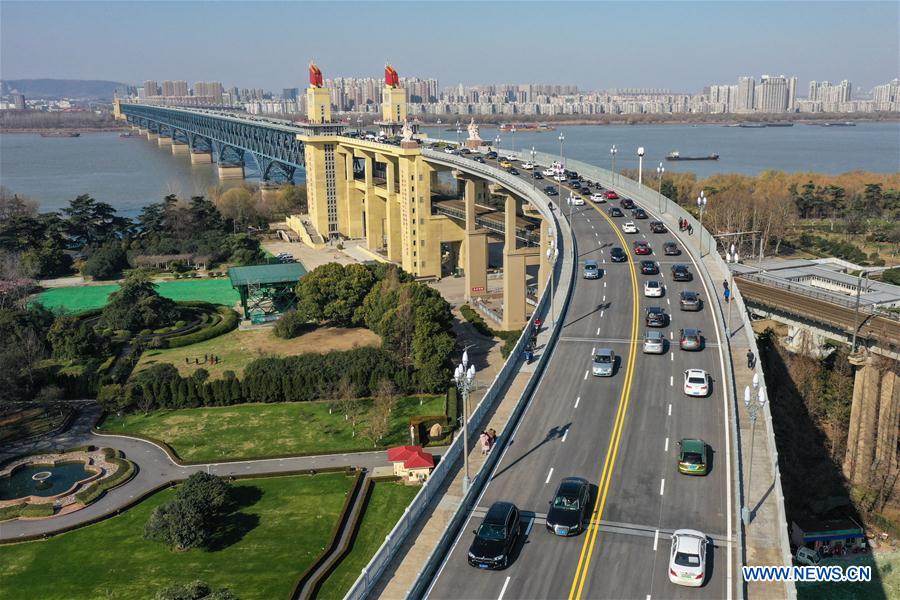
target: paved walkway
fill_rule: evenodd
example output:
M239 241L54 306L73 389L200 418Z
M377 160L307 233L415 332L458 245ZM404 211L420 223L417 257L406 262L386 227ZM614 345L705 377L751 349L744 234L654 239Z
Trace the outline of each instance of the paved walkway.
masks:
M184 479L194 472L205 471L221 476L252 475L349 466L371 468L389 465L385 451L226 462L186 466L178 465L158 446L147 441L120 436L94 434L89 430L99 416L100 408L94 404L83 410L68 430L52 438L10 446L0 451L0 463L16 455L35 453L49 448L59 449L90 444L118 449L139 466L137 475L125 485L111 490L96 502L80 510L48 519L32 520L16 520L0 522L0 540L14 539L19 537L49 533L106 514L119 511L139 496L167 482ZM433 454L440 454L442 450L430 449Z

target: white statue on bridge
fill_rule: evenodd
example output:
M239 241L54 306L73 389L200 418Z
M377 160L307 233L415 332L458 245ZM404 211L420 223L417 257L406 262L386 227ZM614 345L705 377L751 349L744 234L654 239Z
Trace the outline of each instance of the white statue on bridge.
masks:
M479 126L475 122L473 117L467 127L468 131L468 140L481 141L479 134Z
M412 142L413 130L408 121L409 120L405 120L401 131L402 137L402 142Z

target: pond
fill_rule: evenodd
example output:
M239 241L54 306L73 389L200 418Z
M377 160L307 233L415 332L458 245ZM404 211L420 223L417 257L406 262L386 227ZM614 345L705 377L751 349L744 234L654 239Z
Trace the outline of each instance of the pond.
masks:
M77 482L89 477L93 474L86 469L84 462L61 463L55 466L41 465L26 466L18 469L9 477L0 477L0 500L7 500L24 497L31 495L45 497L61 494L69 489ZM50 472L50 477L42 478L38 473Z

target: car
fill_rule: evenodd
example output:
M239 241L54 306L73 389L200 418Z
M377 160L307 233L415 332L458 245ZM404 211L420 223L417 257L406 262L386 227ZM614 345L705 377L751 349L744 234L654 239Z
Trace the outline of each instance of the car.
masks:
M686 328L680 330L680 348L683 350L701 350L703 341L701 331L695 328Z
M460 151L460 154L466 155L471 154L471 150L470 150L466 148L462 148ZM394 143L392 142L396 140L391 140L391 142L389 143Z
M622 230L624 233L628 233L635 234L639 232L636 226L633 221L627 221L622 226Z
M666 228L664 223L660 221L655 220L650 222L649 226L652 233L666 233Z
M698 293L690 290L685 290L680 293L679 305L682 311L699 311L702 307L702 302Z
M483 569L501 569L507 567L512 553L521 531L518 508L513 503L500 501L492 504L479 527L474 531L475 537L470 546L468 553L468 563L475 567Z
M519 175L519 171L516 169L512 167L510 167L505 170L510 174L516 176Z
M558 191L554 188L551 187L550 189L546 189L544 190L546 195L551 196L556 196L558 195Z
M602 348L597 350L593 356L592 363L592 374L595 376L612 376L614 373L615 359L615 355L613 350L606 348Z
M550 502L550 508L546 517L546 528L557 536L568 536L577 534L582 530L583 524L590 516L591 502L590 485L585 479L574 477L567 477L562 480L553 498Z
M675 281L691 281L693 277L688 268L687 265L681 264L676 264L671 267L672 276Z
M652 249L646 241L642 240L634 241L633 248L636 255L648 255L652 254Z
M546 169L544 169L541 173L543 176L548 177L552 177L556 175L557 173L554 169L550 168Z
M472 159L476 162L484 164L485 163L485 159L483 157L479 156L476 156Z
M664 354L666 345L665 338L661 332L657 331L646 331L645 333L643 345L643 352L649 354Z
M683 390L686 395L696 397L706 397L709 393L709 386L710 382L708 373L701 369L689 369L684 371L684 377Z
M504 159L499 161L499 166L502 168L508 168L512 167L512 163L508 160Z
M673 532L672 536L669 566L669 580L673 583L684 586L697 587L702 586L705 578L707 536L698 530L680 529Z
M572 179L577 179L579 178L579 174L575 171L571 170L564 170L565 175Z
M660 282L656 280L649 280L644 283L644 297L662 297L664 289Z
M521 165L521 169L522 168L526 170L530 170L534 169L534 164L530 162L526 162Z
M615 200L619 198L615 191L610 190L608 190L604 192L604 196L605 196L607 200Z
M646 309L645 318L645 325L652 327L665 327L668 323L668 317L663 308L656 306L651 306Z
M544 178L540 172L534 171L533 172L533 178L536 180L543 180Z
M647 213L641 208L635 208L632 212L632 217L635 219L647 219L648 217Z
M518 156L511 154L509 154L505 156L504 155L504 159L511 162L514 162L518 160Z
M697 439L685 438L678 442L679 449L678 470L681 473L691 475L706 475L708 471L708 446L704 441Z
M444 151L445 153L454 155L458 154L458 151L457 150L453 148L448 147L444 149Z
M605 197L602 194L598 193L592 193L590 196L591 201L595 202L596 203L605 203L606 201Z
M498 155L497 152L493 151L489 151L485 156L489 159L497 159Z
M566 182L567 180L565 176L560 174L555 174L553 177L554 180L558 182Z
M579 195L574 194L570 194L568 198L568 202L574 206L583 206L585 203L583 198Z
M621 210L617 207L611 207L608 209L608 213L610 217L622 217L624 216Z
M674 242L669 241L664 244L664 254L668 256L676 256L681 254L681 251L677 244Z
M624 209L630 210L635 208L634 201L629 198L622 198L620 202L620 206Z
M641 273L645 275L649 275L658 274L659 270L658 266L656 262L652 260L642 260L640 263L640 269Z
M627 255L621 247L613 247L610 251L611 262L625 262L627 259Z
M586 260L584 265L583 272L583 279L598 279L600 276L599 263L595 260Z

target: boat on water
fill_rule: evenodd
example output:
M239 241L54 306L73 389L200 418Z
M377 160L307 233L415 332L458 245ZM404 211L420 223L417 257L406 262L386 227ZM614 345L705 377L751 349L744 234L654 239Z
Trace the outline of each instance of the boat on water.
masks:
M673 151L666 156L666 160L671 161L687 161L710 160L718 160L720 155L716 154L712 154L704 156L683 156L677 151Z
M766 126L769 127L793 127L795 123L789 122L777 122L775 123L767 123Z
M740 123L737 127L744 128L763 128L767 127L767 124L763 123Z
M40 133L40 137L62 138L77 137L81 136L79 132L72 132L54 131L49 132L44 132Z
M498 130L506 132L514 130L518 131L552 131L556 128L546 123L532 123L502 123L498 125Z
M819 124L823 127L846 126L856 126L856 123L847 121L849 122L839 122L833 123L827 122Z
M120 133L118 137L123 138L127 138L138 137L132 132L123 132L125 133Z

